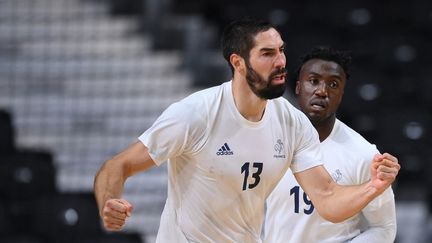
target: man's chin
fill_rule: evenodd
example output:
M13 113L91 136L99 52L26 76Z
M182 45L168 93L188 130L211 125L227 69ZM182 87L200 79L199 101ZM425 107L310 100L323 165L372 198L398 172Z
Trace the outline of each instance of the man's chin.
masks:
M285 87L283 87L279 89L275 89L271 90L271 92L262 93L261 98L269 99L273 99L281 97L284 93L285 91Z
M323 116L318 112L314 111L309 111L308 113L308 117L310 121L314 124L318 124L323 120Z

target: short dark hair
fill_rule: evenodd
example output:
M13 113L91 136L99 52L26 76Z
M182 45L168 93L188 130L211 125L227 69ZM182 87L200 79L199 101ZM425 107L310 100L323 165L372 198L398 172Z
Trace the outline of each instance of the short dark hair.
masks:
M254 39L257 34L268 30L272 28L276 29L273 25L266 21L250 17L246 17L239 20L234 21L227 25L224 29L222 34L221 45L223 55L225 59L228 63L230 67L232 72L235 71L230 63L230 56L234 53L238 54L245 59L249 59L249 52L255 45Z
M337 50L330 47L324 46L318 46L311 49L312 50L300 58L300 65L297 70L296 75L297 80L298 80L301 69L305 63L312 59L317 59L335 62L336 63L341 66L345 73L347 81L350 76L350 66L352 59L351 52L347 51Z

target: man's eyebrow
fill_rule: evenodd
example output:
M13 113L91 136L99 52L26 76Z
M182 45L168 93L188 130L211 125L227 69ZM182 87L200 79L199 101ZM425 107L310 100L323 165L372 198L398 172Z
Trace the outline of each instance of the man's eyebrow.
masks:
M264 47L260 49L261 52L272 51L276 50L273 48Z
M260 49L260 52L273 51L276 49L274 48L264 47ZM285 48L285 43L284 43L277 49Z
M310 71L306 74L309 76L322 76L320 74L313 71Z
M313 71L310 71L308 74L308 76L317 76L321 77L321 74L318 73ZM335 78L341 80L342 80L342 76L338 74L334 74L330 75L331 78Z

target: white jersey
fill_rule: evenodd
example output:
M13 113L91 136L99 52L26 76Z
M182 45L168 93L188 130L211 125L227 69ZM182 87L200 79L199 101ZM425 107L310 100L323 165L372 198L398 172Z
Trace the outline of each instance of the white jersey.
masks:
M267 201L267 212L265 222L264 241L269 243L284 242L297 243L312 242L330 242L334 243L341 242L394 242L396 231L395 201L391 187L371 202L358 214L343 222L334 224L321 218L304 192L298 184L290 170L286 174L269 197ZM324 165L335 181L342 185L351 185L364 183L370 179L370 165L374 155L378 152L375 145L370 144L359 134L337 119L329 137L322 142L322 150L324 158Z
M148 147L150 155L158 166L168 159L168 196L161 219L157 242L261 242L260 234L264 215L265 200L289 167L294 171L301 171L322 164L322 157L317 133L304 114L283 98L268 100L263 118L258 122L249 122L237 110L232 93L232 82L227 82L222 85L197 92L182 100L171 105L139 139Z

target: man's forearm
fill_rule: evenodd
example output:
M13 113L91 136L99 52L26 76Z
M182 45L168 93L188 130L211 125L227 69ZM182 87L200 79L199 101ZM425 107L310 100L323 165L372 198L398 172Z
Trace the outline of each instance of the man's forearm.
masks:
M104 204L108 199L115 198L120 198L123 192L123 188L126 178L124 178L121 166L117 166L112 160L106 162L98 172L95 178L94 185L94 191L96 199L99 209L99 211L102 210Z
M342 186L332 182L332 187L328 191L321 193L321 197L316 199L317 203L314 202L315 207L316 207L319 214L325 219L331 222L336 223L341 222L353 216L361 211L371 200L375 198L378 194L375 188L368 183L360 185L350 186ZM312 201L315 199L311 197Z
M294 174L301 187L302 187L312 201L319 214L325 219L334 223L340 222L353 216L359 212L372 200L389 187L394 180L395 175L391 173L383 179L372 176L372 179L366 183L360 185L346 186L342 186L337 184L328 173L326 169L322 166L317 166ZM384 166L379 170L384 170L389 167ZM376 170L377 165L374 165L374 170Z

